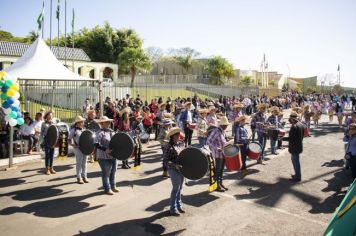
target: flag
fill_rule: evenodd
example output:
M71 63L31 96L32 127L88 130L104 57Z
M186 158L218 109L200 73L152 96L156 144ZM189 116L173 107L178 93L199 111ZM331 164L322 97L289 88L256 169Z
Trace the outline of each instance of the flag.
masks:
M58 3L56 13L56 17L59 21L60 13L60 0L58 0Z
M339 64L337 70L339 73L340 69L340 65Z
M72 10L72 22L71 23L72 29L74 32L74 28L75 16L74 7Z
M38 26L38 30L39 30L43 27L44 17L45 12L44 11L44 0L43 2L42 10L40 14L41 15L39 15L37 20Z

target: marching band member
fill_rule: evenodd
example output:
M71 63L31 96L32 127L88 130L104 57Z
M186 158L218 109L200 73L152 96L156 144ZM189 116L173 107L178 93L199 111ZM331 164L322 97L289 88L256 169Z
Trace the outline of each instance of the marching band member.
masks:
M75 119L74 124L74 128L70 130L68 138L73 147L73 150L75 154L76 158L76 169L77 183L80 184L89 183L88 179L87 178L87 156L83 154L79 148L79 138L83 131L85 119L81 116L77 116Z
M162 127L160 133L158 137L158 140L160 143L162 151L163 154L165 146L167 144L168 144L167 136L169 132L169 130L172 126L173 122L171 119L164 119L162 123ZM165 178L169 178L168 172L168 168L164 160L164 158L163 156L162 163L163 168L163 172L162 176Z
M231 113L230 114L229 120L233 122L232 129L232 136L234 136L235 129L236 123L235 125L235 120L240 116L242 116L242 110L244 107L245 106L241 103L238 103L232 106L233 109Z
M130 112L131 112L130 108L127 107L120 111L121 118L118 124L118 129L119 131L127 133L131 131L131 125L129 117ZM128 165L128 160L124 160L123 162L122 160L122 169L129 169L131 168L129 164Z
M280 127L278 128L284 129L285 122L281 121L283 120L283 113L281 110L278 114L278 121L280 125ZM283 140L282 140L281 136L279 139L278 137L277 148L278 149L284 149L282 145Z
M337 102L336 104L335 111L337 115L338 121L340 128L342 127L343 117L344 116L343 113L343 109L341 105L340 106L340 102Z
M181 212L182 213L186 213L182 206L181 196L181 192L183 185L184 178L180 171L180 167L177 163L179 153L184 149L183 143L179 142L179 136L182 131L179 127L174 127L169 130L167 137L169 140L168 144L165 145L163 149L163 157L165 164L168 168L168 172L172 183L172 189L170 197L170 211L171 215L175 216L179 216Z
M235 133L234 139L234 143L238 145L240 148L242 160L243 164L241 170L243 176L246 176L248 172L246 166L246 160L248 148L248 142L249 144L248 136L248 132L246 128L244 127L246 123L247 117L243 115L244 116L237 117L235 120L236 125L234 135Z
M116 187L116 181L115 181L117 166L117 161L111 154L112 150L109 149L109 144L114 132L110 127L113 120L105 116L100 119L96 121L101 125L101 129L97 131L95 139L96 154L102 173L102 181L104 190L107 195L113 195L114 192L120 192Z
M53 124L53 113L54 113L51 109L44 114L44 122L42 123L41 130L41 140L43 141L45 150L45 167L46 165L45 173L46 175L55 174L56 174L56 172L53 168L54 149L55 148L48 145L46 137L49 126Z
M259 164L263 164L264 156L264 152L266 144L267 137L266 128L265 130L266 117L265 115L266 109L268 105L264 103L262 103L257 106L257 108L258 112L254 115L252 120L251 122L256 128L258 138L258 142L261 144L262 148L262 152L260 157L258 161L256 162Z
M356 179L356 123L353 123L349 125L348 130L348 136L345 136L344 141L348 142L347 143L345 158L348 162L351 170L352 178L355 179Z
M208 110L206 109L201 109L199 110L198 111L199 115L197 129L197 134L200 148L201 146L202 148L205 144L206 145L207 136L207 132L208 126L206 118L207 116Z
M279 128L280 124L278 121L278 117L277 116L279 112L279 108L277 107L272 107L271 110L272 115L267 118L267 123L269 123L271 125L275 126L275 129ZM270 138L271 149L271 153L275 155L279 155L278 154L276 150L277 148L276 146L278 138L278 135L271 135Z
M84 120L84 125L85 129L91 130L91 131L95 133L97 130L94 129L95 125L92 124L95 123L96 123L95 118L96 118L96 114L95 110L88 110L87 113L87 117L85 121ZM94 163L95 155L95 153L89 156L89 161L90 163Z
M223 148L227 142L226 140L225 131L227 128L229 124L228 120L226 116L224 116L220 119L219 123L219 127L214 129L207 139L207 143L212 153L212 155L215 159L215 175L217 182L218 186L216 190L220 192L224 192L225 190L229 190L223 184L223 172L225 164L225 160L223 156L222 151Z
M161 122L162 122L164 118L164 114L168 113L165 111L166 107L166 105L167 104L163 103L159 105L159 109L157 113L155 115L154 123L153 123L155 131L155 139L156 141L158 137L160 132L160 128Z
M218 124L218 120L216 114L217 108L213 105L209 105L208 109L209 113L207 117L207 121L210 128L210 126L216 126L217 128Z
M184 142L186 147L191 145L191 142L193 131L189 126L193 121L193 115L191 111L190 112L192 103L190 102L188 102L184 105L185 109L181 115L180 120L183 123L185 138Z

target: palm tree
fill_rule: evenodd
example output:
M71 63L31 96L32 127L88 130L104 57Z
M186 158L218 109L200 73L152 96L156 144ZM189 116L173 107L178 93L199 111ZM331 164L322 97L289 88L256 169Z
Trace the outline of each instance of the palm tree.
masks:
M117 61L120 71L126 73L124 72L129 72L131 75L131 82L130 87L132 88L134 85L134 80L136 75L140 70L142 71L146 71L151 69L151 63L149 58L141 48L125 48L124 51L119 54Z

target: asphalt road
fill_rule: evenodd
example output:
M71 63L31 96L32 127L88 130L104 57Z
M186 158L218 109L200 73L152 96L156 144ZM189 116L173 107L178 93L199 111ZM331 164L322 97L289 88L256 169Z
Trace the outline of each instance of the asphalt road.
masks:
M75 162L72 157L65 160L55 160L55 168L58 174L47 176L43 174L43 161L36 161L19 166L16 170L0 171L0 229L1 235L153 235L322 235L335 209L340 203L351 180L350 174L343 169L343 154L342 131L336 124L336 120L330 125L324 116L320 127L314 130L311 137L304 140L304 151L301 156L302 182L295 183L288 180L293 171L289 152L285 149L277 156L267 156L266 165L257 165L255 161L248 161L249 175L243 178L238 172L224 172L225 182L230 190L224 193L208 193L208 180L188 181L188 185L183 188L183 202L187 213L178 217L167 216L171 186L170 180L161 178L161 153L159 145L153 141L145 150L141 171L125 170L119 169L117 176L118 186L120 193L110 196L102 194L101 187L100 169L98 164L89 164L89 184L80 185L75 182Z

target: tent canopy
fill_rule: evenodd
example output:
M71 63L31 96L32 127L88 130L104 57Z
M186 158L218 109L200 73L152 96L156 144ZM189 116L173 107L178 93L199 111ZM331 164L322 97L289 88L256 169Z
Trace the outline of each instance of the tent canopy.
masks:
M95 79L84 77L72 72L72 71L67 68L59 61L57 59L41 37L38 37L34 43L29 47L22 57L18 59L15 63L8 68L5 69L12 77L23 80L43 80L66 81L95 81Z

